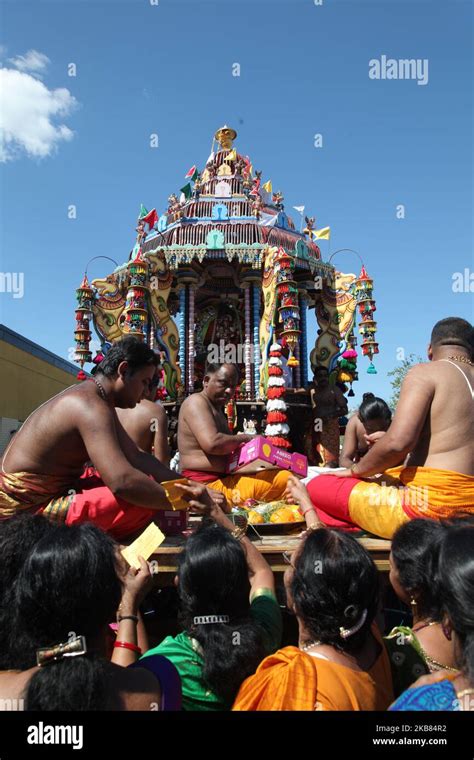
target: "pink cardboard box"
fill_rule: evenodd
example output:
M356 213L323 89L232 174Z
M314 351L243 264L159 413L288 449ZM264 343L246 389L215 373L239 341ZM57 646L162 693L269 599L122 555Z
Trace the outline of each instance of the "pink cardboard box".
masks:
M262 436L257 436L256 438L242 445L230 455L227 470L228 473L254 473L266 469L276 469L278 468L290 470L301 477L307 476L307 457L301 454L297 453L292 454L283 449L273 446L269 440Z

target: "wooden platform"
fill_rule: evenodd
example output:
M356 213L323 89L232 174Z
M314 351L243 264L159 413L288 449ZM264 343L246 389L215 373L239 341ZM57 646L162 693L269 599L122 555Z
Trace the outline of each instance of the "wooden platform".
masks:
M274 573L281 574L287 569L288 565L283 558L283 552L291 552L295 550L299 541L298 537L275 535L266 535L260 540L254 540L255 545L264 556L270 565ZM159 585L164 586L172 585L177 568L179 554L184 548L185 540L182 536L168 537L150 559L158 561L159 565ZM386 575L389 571L389 558L391 542L385 539L363 537L358 539L371 555L380 573Z

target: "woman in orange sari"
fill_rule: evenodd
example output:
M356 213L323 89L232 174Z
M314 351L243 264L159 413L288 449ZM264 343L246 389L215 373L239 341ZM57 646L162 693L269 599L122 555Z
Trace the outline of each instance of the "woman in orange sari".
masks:
M299 630L298 647L288 646L263 660L255 673L243 682L233 707L237 711L387 710L393 697L392 681L389 660L382 638L374 622L378 604L378 576L374 563L364 548L350 535L328 528L318 528L308 532L298 548L289 558L290 564L284 576L288 607L296 614Z

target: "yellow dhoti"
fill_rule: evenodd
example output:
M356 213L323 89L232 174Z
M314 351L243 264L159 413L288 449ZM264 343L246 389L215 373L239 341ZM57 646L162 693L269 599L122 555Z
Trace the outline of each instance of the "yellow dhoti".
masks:
M218 474L207 473L184 469L182 475L193 480L202 482L209 487L224 494L227 500L236 505L242 503L248 499L254 499L258 501L267 502L282 499L291 472L285 470L273 469L263 470L253 474L238 474L217 476Z
M308 491L318 514L325 524L351 530L357 527L385 538L391 538L397 529L411 518L446 519L474 514L474 477L448 470L442 470L426 467L400 467L387 469L376 482L350 478L338 478L332 475L322 475L315 478L308 484Z

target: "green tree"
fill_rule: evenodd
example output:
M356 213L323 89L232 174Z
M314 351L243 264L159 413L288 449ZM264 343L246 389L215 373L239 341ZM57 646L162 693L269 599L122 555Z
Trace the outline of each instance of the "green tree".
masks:
M392 395L389 404L393 412L394 411L398 403L402 382L410 368L416 364L424 362L421 357L411 353L408 357L402 360L394 369L387 373L388 377L394 378L390 380L392 387Z

